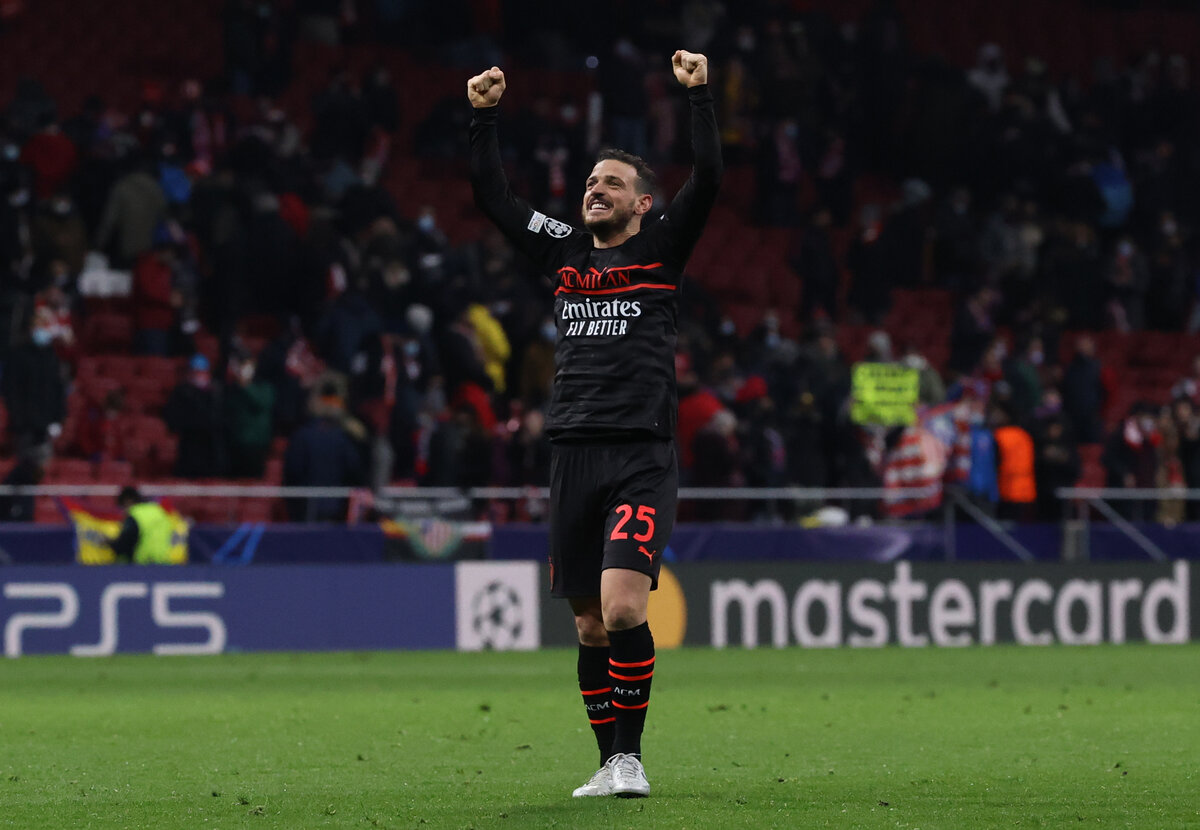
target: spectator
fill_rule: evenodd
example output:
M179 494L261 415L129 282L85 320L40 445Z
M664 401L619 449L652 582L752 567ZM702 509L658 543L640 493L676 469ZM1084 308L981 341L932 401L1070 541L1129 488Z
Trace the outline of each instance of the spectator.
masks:
M241 356L230 361L229 371L230 379L224 399L226 423L228 427L230 475L236 478L262 478L273 437L273 420L275 392L271 385L256 375L256 360L249 356Z
M794 235L788 256L788 262L794 274L802 283L802 297L799 312L800 322L808 323L820 314L830 320L836 319L839 272L829 233L832 222L832 213L826 208L815 209L798 234ZM778 279L788 279L791 275L783 274Z
M868 203L860 212L860 226L847 254L847 266L853 275L848 302L868 325L879 325L884 315L891 305L891 293L892 283L889 273L888 251L880 244L883 223L880 206Z
M1161 216L1149 256L1149 283L1146 292L1146 325L1148 329L1168 331L1183 331L1188 320L1194 275L1193 258L1185 245L1184 236L1173 213L1165 210Z
M833 454L827 444L827 436L833 430L826 424L813 392L806 388L796 396L784 414L782 426L787 470L788 483L803 487L824 487L834 483L836 471L830 468L829 460Z
M1158 426L1162 439L1159 449L1159 464L1157 476L1156 487L1163 490L1176 491L1185 486L1185 480L1180 453L1180 434L1170 407L1163 407L1158 416ZM1185 500L1173 495L1166 495L1158 501L1157 510L1153 515L1154 521L1171 526L1185 520L1187 511Z
M1102 461L1106 471L1106 486L1110 488L1154 488L1158 486L1160 461L1159 448L1162 442L1162 435L1158 427L1153 406L1142 400L1132 406L1129 413L1110 435L1105 445ZM1144 520L1153 515L1148 502L1141 500L1122 501L1115 506L1127 519Z
M977 505L989 515L994 515L1000 499L998 487L996 440L991 423L977 422L970 425L970 443L968 475L964 487L967 493Z
M374 67L366 76L362 85L362 93L363 103L370 126L379 128L388 133L395 133L400 124L398 93L393 83L391 73L387 67L381 64Z
M309 422L295 432L289 441L284 460L284 484L288 486L309 487L355 487L364 484L366 473L363 451L366 432L362 425L347 415L343 388L332 378L319 383L310 409L312 416ZM290 520L294 522L308 521L325 522L346 520L348 500L335 498L298 498L288 500L287 509Z
M976 64L967 74L967 80L983 97L990 112L995 113L999 111L1002 97L1011 82L1006 69L1002 50L996 43L986 43L979 47Z
M170 336L176 325L176 296L173 286L173 252L165 228L161 228L156 232L154 248L138 257L133 269L133 296L134 350L136 354L166 356L170 350Z
M946 446L931 432L919 424L894 428L886 437L883 459L883 486L891 492L885 499L885 510L888 516L918 518L929 515L942 504L944 479L947 466Z
M677 435L681 479L690 486L695 457L693 447L697 435L723 406L720 399L709 389L700 385L697 374L692 367L690 358L682 354L676 354L676 368L679 397Z
M1016 424L1013 413L1006 405L993 405L990 421L993 425L996 450L997 490L999 495L998 518L1019 521L1031 521L1036 515L1037 488L1035 469L1036 459L1033 439L1027 431Z
M174 523L165 508L157 502L144 498L135 487L127 486L119 492L117 503L126 513L119 534L112 542L111 546L117 561L141 565L159 565L182 564L186 561L186 542L176 538Z
M1080 443L1096 443L1103 439L1103 422L1101 416L1106 403L1107 396L1102 365L1095 355L1095 341L1090 335L1081 335L1076 339L1074 356L1065 371L1062 384L1063 410L1071 424L1074 435Z
M1193 402L1189 397L1177 395L1172 400L1170 412L1178 439L1178 455L1183 483L1189 489L1200 489L1200 417ZM1200 501L1188 500L1185 507L1187 519L1192 522L1200 519Z
M868 362L891 363L894 359L892 343L890 336L885 330L877 329L870 334L867 339L867 350L863 360Z
M612 58L601 75L601 90L607 122L612 130L611 144L644 158L648 155L647 114L647 94L645 84L645 60L629 36L621 36L615 42L612 52Z
M521 416L519 428L509 444L509 464L511 483L520 486L548 486L551 456L551 446L544 432L544 415L540 409L530 409Z
M764 136L757 158L757 186L754 202L758 212L758 224L782 227L792 226L797 222L798 196L803 170L800 147L800 127L795 118L785 117L777 122Z
M932 406L944 402L946 398L946 391L945 384L940 374L917 348L914 343L908 343L904 348L900 363L908 368L916 370L919 374L918 400L921 405Z
M972 204L971 192L966 187L956 187L938 211L933 226L934 252L934 267L937 283L953 290L970 291L977 285L980 268L980 248L981 234L971 210Z
M32 245L37 264L35 268L40 274L39 284L52 283L62 267L60 287L72 286L83 269L84 259L88 249L87 227L73 200L67 195L57 195L42 204L34 215L32 226Z
M28 447L19 453L17 462L4 477L1 483L5 486L20 487L38 485L42 483L51 454L51 448L49 443ZM0 522L35 522L35 497L27 494L21 495L0 495Z
M187 376L170 393L163 412L167 426L179 439L174 474L182 478L201 478L222 476L227 470L225 447L225 425L220 397L212 382L210 363L204 355L196 354L189 360Z
M969 295L966 301L956 313L951 330L949 369L959 374L971 374L979 364L994 335L995 327L992 314L997 296L992 288L982 287Z
M421 482L426 486L435 486L465 488L485 486L493 481L495 445L490 431L485 424L478 409L465 399L459 399L445 418L441 418L430 439L428 469Z
M472 302L467 308L467 319L474 332L484 370L490 379L493 390L497 393L504 393L506 386L506 364L512 352L508 339L503 328L484 305Z
M34 172L34 192L37 200L46 200L63 191L78 162L78 155L75 145L62 131L52 113L47 112L42 116L38 131L26 142L21 152L21 160Z
M135 157L128 165L128 172L117 181L110 192L95 235L96 247L107 252L114 267L127 268L133 265L138 256L152 249L155 231L166 217L166 199L156 178L153 164Z
M1058 488L1073 487L1078 481L1081 470L1081 463L1070 421L1062 410L1062 402L1057 390L1050 388L1043 394L1041 404L1036 411L1033 430L1035 450L1035 473L1037 496L1037 518L1042 521L1057 521L1063 519L1062 506L1055 494Z
M311 142L313 156L320 160L339 160L353 167L357 166L362 157L369 127L369 116L368 111L350 74L346 68L339 66L331 70L327 86L314 99L312 105L314 124Z
M1107 278L1110 300L1107 308L1115 329L1124 332L1142 330L1145 326L1145 296L1150 280L1149 268L1145 257L1131 235L1124 235L1118 241L1107 269Z
M490 391L493 384L492 378L487 369L484 350L478 333L471 324L470 305L465 303L452 311L453 317L449 325L444 328L437 342L447 389L452 393L463 383L473 383Z
M750 487L782 487L787 485L789 468L785 440L779 425L778 413L765 382L761 377L751 376L738 391L734 403L734 411L738 419L737 443L739 450L739 467L744 471L743 484ZM778 517L778 506L773 502L754 502L749 505L749 518Z
M1012 415L1016 423L1027 424L1042 399L1042 387L1039 372L1045 359L1041 338L1035 335L1023 337L1019 346L1003 365L1004 377L1009 389L1009 399L1012 409Z
M1047 242L1040 260L1040 279L1044 290L1051 295L1055 303L1066 311L1070 327L1097 330L1103 325L1103 312L1104 292L1102 267L1095 231L1086 221L1060 222Z
M936 239L929 215L931 208L933 191L929 184L922 179L910 178L901 183L901 200L896 203L881 232L878 244L887 263L886 269L893 287L911 288L926 284L930 275L930 246Z
M274 387L274 431L288 436L306 419L310 392L326 368L324 362L316 355L304 334L298 318L292 317L279 336L264 348L257 362L255 376Z
M382 323L369 298L365 279L358 279L352 288L337 298L318 323L316 339L320 353L326 360L330 368L350 378L356 391L362 391L363 386L371 383L370 375L377 371L382 357Z
M691 447L693 459L692 484L697 487L738 487L744 484L740 461L740 450L737 434L738 421L735 415L727 409L720 409L712 417L707 424L696 433ZM704 515L711 519L736 520L744 516L743 505L736 501L714 503L704 507Z
M19 345L10 352L3 365L2 388L7 415L7 428L12 445L18 453L56 439L61 433L67 405L63 368L53 347L54 333L54 320L50 311L43 307L36 310Z

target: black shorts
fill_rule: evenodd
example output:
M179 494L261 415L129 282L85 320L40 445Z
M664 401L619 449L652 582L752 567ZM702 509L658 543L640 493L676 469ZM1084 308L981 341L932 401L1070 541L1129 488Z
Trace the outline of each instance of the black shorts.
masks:
M625 568L645 573L652 578L652 590L657 588L661 558L675 522L678 493L678 465L673 441L637 441L617 444L556 444L552 450L550 481L550 562L552 595L560 597L599 597L601 572L608 568Z

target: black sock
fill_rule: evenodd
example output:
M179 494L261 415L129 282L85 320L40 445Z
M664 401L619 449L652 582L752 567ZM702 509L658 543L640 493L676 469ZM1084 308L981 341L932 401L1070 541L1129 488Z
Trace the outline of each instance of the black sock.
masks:
M616 716L613 754L624 753L641 756L641 737L644 726L655 661L654 641L647 622L630 629L608 632L610 643L609 675L612 688L612 703Z
M611 704L611 684L609 674L609 646L598 647L579 644L578 675L580 689L592 729L595 735L600 753L600 766L604 765L611 756L615 729L615 718Z

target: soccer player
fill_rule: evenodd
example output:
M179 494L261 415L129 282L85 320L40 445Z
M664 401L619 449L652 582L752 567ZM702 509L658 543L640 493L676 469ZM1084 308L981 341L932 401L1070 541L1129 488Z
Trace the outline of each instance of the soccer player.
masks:
M557 373L545 427L553 445L550 493L550 573L552 594L569 599L579 637L578 674L580 689L599 748L601 767L573 796L647 796L651 790L641 761L641 740L655 663L654 642L646 620L649 592L656 589L661 559L676 517L678 474L674 440L677 404L674 357L677 334L677 300L683 268L697 242L717 194L723 166L705 55L679 50L672 57L673 74L686 89L690 101L694 166L690 177L656 221L652 222L654 174L641 158L620 150L602 150L585 185L580 229L537 211L512 193L503 171L497 136L498 104L505 89L505 74L496 66L468 80L467 93L475 113L470 127L471 179L477 205L510 241L554 280Z

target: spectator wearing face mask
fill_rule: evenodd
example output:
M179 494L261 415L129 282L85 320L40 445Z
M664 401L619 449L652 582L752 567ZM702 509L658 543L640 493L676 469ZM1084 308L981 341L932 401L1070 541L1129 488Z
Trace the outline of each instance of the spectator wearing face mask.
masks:
M1018 423L1027 423L1042 399L1042 387L1039 373L1044 360L1042 340L1039 336L1029 336L1022 341L1003 365L1004 378L1010 389L1010 403L1014 417Z
M229 429L228 439L230 466L230 475L237 478L262 478L273 435L273 416L275 400L274 387L257 376L255 360L247 356L232 360L230 364L230 379L224 401L226 419Z
M164 409L164 417L168 427L179 439L175 475L185 478L199 478L221 476L225 471L224 420L220 398L212 382L209 360L203 355L197 354L190 359L186 378L177 385L171 393Z
M46 307L36 310L20 343L10 353L3 365L2 390L8 417L8 432L13 445L18 451L42 444L59 436L66 413L66 393L62 365L53 347L55 332L53 315Z

